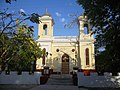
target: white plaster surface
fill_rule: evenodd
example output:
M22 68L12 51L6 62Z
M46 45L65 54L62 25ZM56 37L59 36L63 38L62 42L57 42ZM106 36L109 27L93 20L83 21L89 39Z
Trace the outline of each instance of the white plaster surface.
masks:
M120 74L119 72L119 76L112 76L111 73L104 73L104 76L98 76L98 74L96 73L91 73L90 76L84 76L84 73L83 72L79 72L77 73L78 79L78 86L93 87L120 87Z
M21 75L17 75L17 72L15 72L11 71L10 74L11 75L5 75L5 72L2 72L0 75L0 84L40 84L40 80L41 72L34 72L34 74L33 75L29 75L29 72L22 72L22 74Z

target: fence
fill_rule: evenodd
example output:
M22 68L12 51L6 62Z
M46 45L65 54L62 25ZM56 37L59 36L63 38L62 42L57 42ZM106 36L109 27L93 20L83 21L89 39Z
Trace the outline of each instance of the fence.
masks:
M11 71L9 75L6 75L5 72L2 72L0 75L0 84L40 84L40 82L41 72L33 72L35 73L30 75L29 72L22 72L22 74L21 75L17 75L17 72L15 72Z

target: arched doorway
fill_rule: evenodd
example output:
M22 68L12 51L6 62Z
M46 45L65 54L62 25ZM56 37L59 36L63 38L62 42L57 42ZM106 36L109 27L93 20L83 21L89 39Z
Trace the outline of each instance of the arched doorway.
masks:
M62 56L62 74L69 74L69 55L65 54Z

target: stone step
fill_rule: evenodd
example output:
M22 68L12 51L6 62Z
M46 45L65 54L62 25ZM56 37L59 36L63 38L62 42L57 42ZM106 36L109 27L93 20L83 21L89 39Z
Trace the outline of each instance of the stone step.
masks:
M68 75L70 76L60 75L52 75L51 74L50 79L52 79L63 80L61 79L67 80L72 79L72 76Z
M63 80L57 79L59 80L53 79L49 79L48 81L60 82L72 82L72 80L65 80L61 79Z
M71 75L65 75L61 74L63 75L51 75L47 83L45 84L50 85L73 85L72 79Z
M45 84L48 85L62 85L69 86L73 86L73 84L71 83L66 84L60 83L53 83L49 84Z
M73 83L71 82L66 82L68 83L62 82L49 82L45 84L48 85L73 85Z
M70 80L64 81L66 80L58 80L60 81L56 80L48 80L48 82L52 82L59 83L72 83L72 81Z

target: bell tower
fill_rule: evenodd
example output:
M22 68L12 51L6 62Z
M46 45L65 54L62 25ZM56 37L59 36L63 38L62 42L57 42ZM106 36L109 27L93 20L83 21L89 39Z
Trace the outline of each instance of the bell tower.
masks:
M87 20L87 16L86 16L82 15L84 16L80 16L78 17L79 31L79 46L78 44L79 48L79 52L78 50L80 56L81 68L81 69L86 70L88 70L95 69L95 65L94 50L94 42L95 40L93 36L92 31L91 25L88 19Z
M53 35L53 28L54 22L51 16L48 12L47 9L46 10L45 14L44 14L40 17L39 18L40 22L38 26L38 36L40 36L40 38L51 38Z
M92 36L94 35L91 35L92 31L91 29L91 25L88 19L87 20L87 16L86 16L82 15L84 16L80 16L78 17L79 25L79 31L80 29L79 33L82 39L82 36L88 35Z

